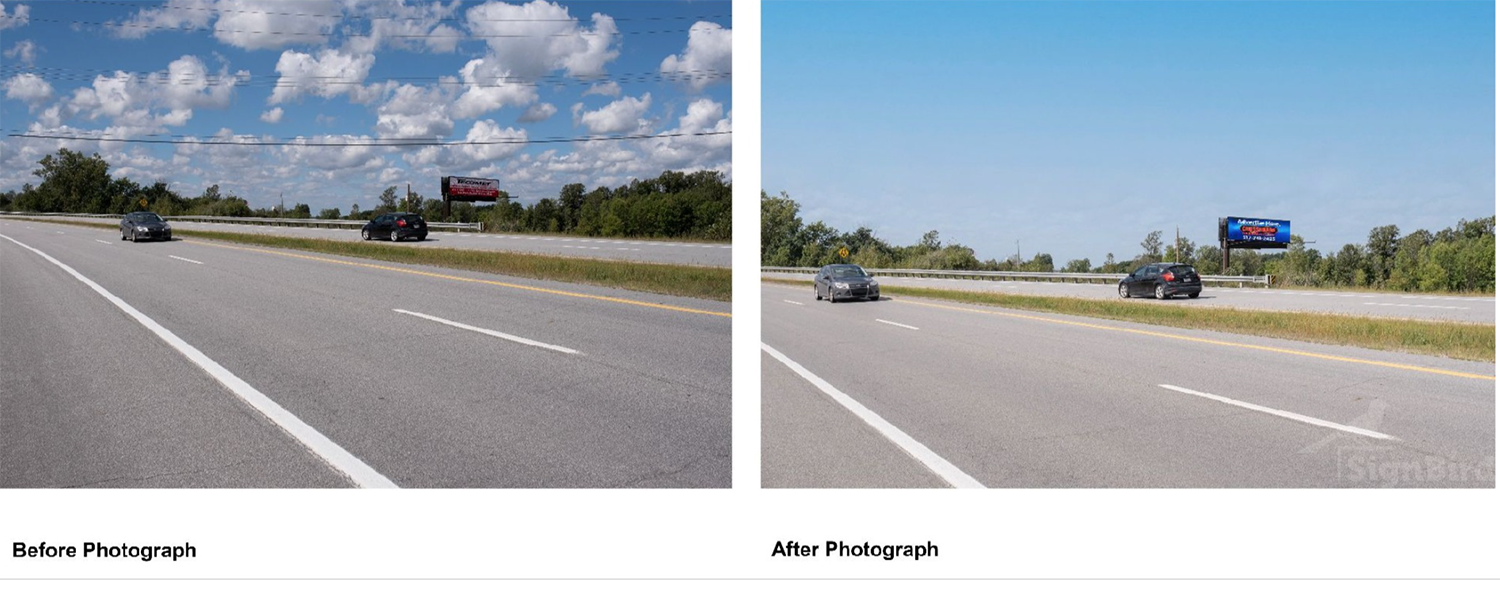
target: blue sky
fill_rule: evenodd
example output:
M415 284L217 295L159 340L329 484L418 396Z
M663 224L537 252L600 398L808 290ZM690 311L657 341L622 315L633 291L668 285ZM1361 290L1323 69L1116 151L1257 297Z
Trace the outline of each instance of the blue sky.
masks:
M1371 227L1395 223L1404 233L1495 214L1494 7L1490 2L1169 2L848 3L770 2L763 7L763 188L772 195L785 191L803 205L804 222L822 220L846 232L864 224L892 243L912 244L928 229L973 248L981 259L1012 257L1018 239L1024 257L1050 252L1057 264L1087 256L1096 267L1111 251L1119 260L1135 256L1146 233L1161 229L1169 242L1176 226L1197 244L1216 242L1216 218L1231 215L1290 219L1296 232L1324 251L1366 241Z
M716 169L731 175L731 7L729 2L433 2L218 0L34 2L0 2L0 136L0 190L20 189L41 157L62 147L104 155L114 173L145 184L161 179L188 197L213 184L250 201L253 207L270 206L284 190L286 202L347 210L352 202L369 209L384 186L412 184L414 190L436 198L440 175L491 176L524 204L555 195L565 183L612 187L670 170ZM197 140L366 144L392 138L423 138L451 142L503 142L427 147L205 145ZM162 145L8 137L11 133L143 139L178 138L189 143ZM579 143L543 143L550 138L669 136Z

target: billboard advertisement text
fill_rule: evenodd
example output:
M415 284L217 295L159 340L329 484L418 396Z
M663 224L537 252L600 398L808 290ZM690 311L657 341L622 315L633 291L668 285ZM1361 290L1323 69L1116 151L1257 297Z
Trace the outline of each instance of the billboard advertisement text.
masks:
M1290 221L1236 217L1227 217L1227 239L1231 242L1267 242L1279 244L1289 244L1291 235Z

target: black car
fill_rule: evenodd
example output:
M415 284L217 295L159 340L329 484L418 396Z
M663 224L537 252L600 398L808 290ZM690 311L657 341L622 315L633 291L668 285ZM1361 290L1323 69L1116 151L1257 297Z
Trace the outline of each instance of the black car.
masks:
M379 239L388 239L394 242L407 238L414 238L419 241L426 240L428 233L427 224L421 215L412 213L397 212L378 216L366 224L361 231L361 235L364 240Z
M1202 281L1196 269L1190 265L1177 263L1153 263L1141 267L1120 281L1118 288L1119 295L1123 298L1135 296L1153 296L1159 299L1167 299L1179 294L1185 294L1190 298L1198 298L1202 291Z
M154 212L145 211L126 214L121 221L120 226L122 240L138 241L143 240L162 240L171 241L172 237L171 227L164 219Z
M819 300L826 298L831 302L836 302L838 298L867 298L871 300L878 300L880 295L878 282L861 267L853 264L835 264L822 267L814 278L815 297Z

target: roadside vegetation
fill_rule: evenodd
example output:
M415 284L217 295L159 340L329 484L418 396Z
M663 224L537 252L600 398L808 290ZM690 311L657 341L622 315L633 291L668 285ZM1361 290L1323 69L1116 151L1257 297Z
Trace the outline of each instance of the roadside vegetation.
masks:
M721 268L591 259L480 250L402 247L384 242L347 241L242 233L195 230L173 228L174 236L209 239L226 242L347 256L397 263L424 265L526 278L596 285L645 292L723 301L731 301L731 269ZM117 224L43 218L24 218L29 221L114 230Z
M390 185L374 198L374 206L362 210L357 199L345 210L325 207L314 214L311 206L301 203L255 208L243 197L224 193L214 184L195 197L180 196L162 179L144 186L126 177L111 177L108 163L99 156L63 149L42 158L33 172L41 181L38 185L25 184L21 190L0 193L0 211L60 213L120 214L147 209L163 216L195 215L237 217L368 220L391 211L421 212L429 221L482 222L486 232L536 232L597 237L680 239L724 242L731 238L731 183L726 182L722 173L710 170L693 172L666 171L656 178L638 179L615 188L599 187L590 190L578 183L563 186L556 198L543 198L526 206L516 202L505 192L496 204L451 203L451 218L444 220L441 196L428 197ZM270 195L259 198L268 202L278 197Z
M1045 312L1180 328L1205 330L1436 356L1495 363L1495 327L1491 325L1423 321L1299 312L1285 312L1163 305L1154 302L1054 297L881 285L882 294L917 297L1022 310ZM811 281L763 278L763 282L806 287Z
M1293 234L1288 250L1232 250L1228 267L1222 269L1222 252L1216 244L1196 244L1184 237L1173 244L1165 243L1161 231L1148 232L1137 255L1120 257L1108 252L1099 265L1086 258L1055 264L1051 254L1037 253L1028 260L1017 255L1003 260L978 260L972 248L955 243L943 244L937 231L928 232L913 246L894 246L875 236L871 228L861 227L851 232L842 232L819 221L804 225L799 204L785 193L774 197L761 192L761 257L763 266L815 267L845 261L872 268L1100 273L1127 273L1146 263L1179 260L1192 264L1204 275L1270 275L1274 287L1347 288L1426 293L1487 294L1495 293L1496 216L1472 220L1459 220L1455 226L1434 232L1422 229L1403 235L1395 224L1373 228L1365 244L1349 244L1325 254L1307 246L1302 236ZM842 247L850 251L847 261L837 255Z

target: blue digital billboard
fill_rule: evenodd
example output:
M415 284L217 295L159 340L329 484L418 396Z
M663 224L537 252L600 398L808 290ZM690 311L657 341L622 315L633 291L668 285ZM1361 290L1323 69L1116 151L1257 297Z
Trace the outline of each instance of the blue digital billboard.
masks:
M1267 242L1277 244L1289 244L1291 235L1290 221L1236 217L1228 217L1226 221L1227 237L1230 242Z

